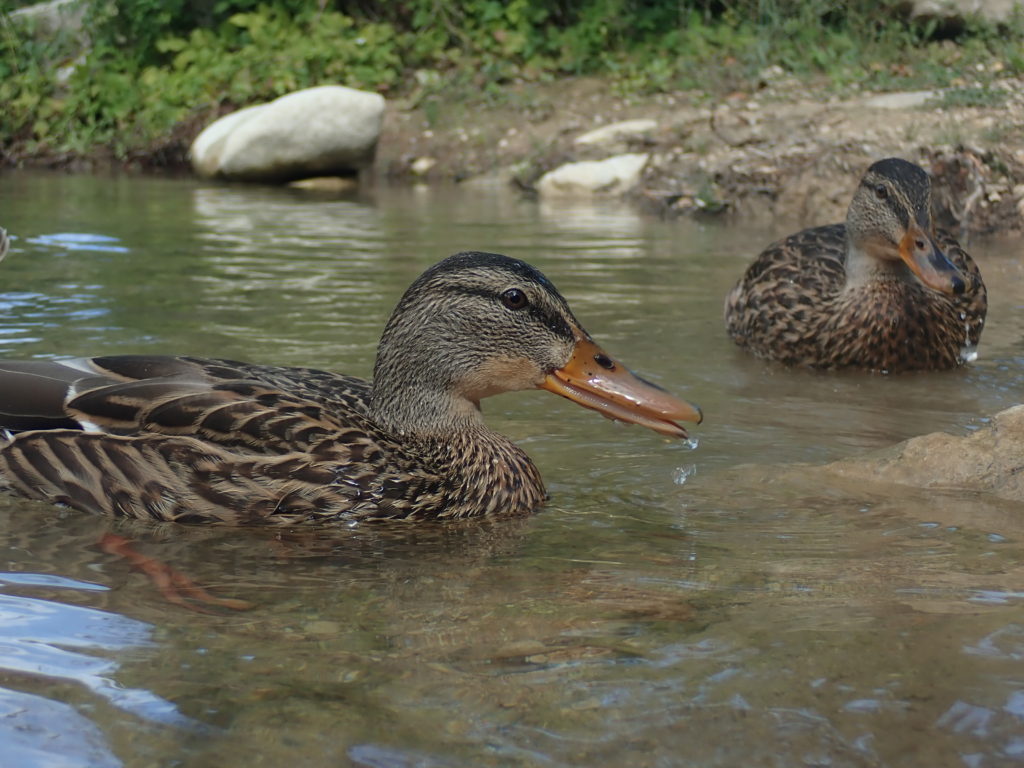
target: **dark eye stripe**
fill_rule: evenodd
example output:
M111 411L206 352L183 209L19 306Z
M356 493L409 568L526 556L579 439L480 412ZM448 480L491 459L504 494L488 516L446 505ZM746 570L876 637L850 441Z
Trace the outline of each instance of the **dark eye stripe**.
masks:
M523 312L555 334L565 338L571 339L575 336L570 326L560 314L547 311L533 303L528 303ZM504 305L503 294L498 294L482 288L470 288L458 286L446 286L446 292L457 294L477 296L491 300Z

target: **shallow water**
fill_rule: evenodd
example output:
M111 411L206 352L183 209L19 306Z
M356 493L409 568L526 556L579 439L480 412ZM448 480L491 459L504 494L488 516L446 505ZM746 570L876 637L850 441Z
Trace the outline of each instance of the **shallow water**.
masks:
M644 375L703 406L696 448L613 423L544 393L511 394L484 404L491 424L524 444L545 475L553 502L530 519L440 526L375 526L288 534L130 525L13 499L0 500L0 741L5 760L17 766L592 766L998 766L1024 763L1024 508L972 495L837 487L782 480L772 466L837 459L940 428L962 434L1020 399L1024 353L1024 277L1018 241L972 243L990 290L991 310L976 365L952 373L895 377L798 373L762 364L733 349L721 326L721 298L757 249L784 232L644 217L618 207L550 205L475 189L378 189L344 201L179 180L10 174L0 177L0 222L17 238L0 271L0 355L19 357L134 352L187 353L369 373L379 330L401 292L424 267L459 249L493 250L528 259L555 281L597 341ZM216 594L250 601L250 610L201 613L168 603L145 575L97 544L111 531L131 538L139 551L167 562Z

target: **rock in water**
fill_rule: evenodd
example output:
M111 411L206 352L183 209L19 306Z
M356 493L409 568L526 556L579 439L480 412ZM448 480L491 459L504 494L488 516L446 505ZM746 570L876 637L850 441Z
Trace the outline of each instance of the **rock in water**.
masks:
M859 482L878 482L925 488L960 490L988 493L1001 498L1019 501L1024 500L1024 473L1020 472L1024 464L1024 405L1018 405L997 414L987 426L963 437L940 432L916 437L885 450L825 465L822 470L834 476Z

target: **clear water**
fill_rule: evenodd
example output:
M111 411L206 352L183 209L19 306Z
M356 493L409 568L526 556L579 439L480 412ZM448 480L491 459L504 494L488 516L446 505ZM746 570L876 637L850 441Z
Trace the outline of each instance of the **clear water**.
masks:
M557 283L590 333L633 368L705 408L695 447L615 424L543 392L509 395L485 403L489 421L531 452L554 494L549 506L528 520L326 530L289 534L130 525L14 499L0 499L0 762L16 766L356 766L370 768L510 766L998 766L1024 763L1024 506L961 494L827 486L778 468L837 459L940 428L962 434L1020 399L1024 354L1020 241L972 243L991 290L991 310L976 362L964 370L932 376L821 375L766 366L735 351L721 328L721 299L753 254L783 231L657 220L618 207L551 205L478 189L378 189L344 200L177 180L14 174L0 176L0 222L17 238L0 271L0 355L17 357L139 352L185 353L369 373L377 336L398 295L423 268L458 249L493 250L528 259ZM145 575L97 544L110 531L131 538L137 550L168 563L217 595L248 600L250 610L201 613L168 603Z

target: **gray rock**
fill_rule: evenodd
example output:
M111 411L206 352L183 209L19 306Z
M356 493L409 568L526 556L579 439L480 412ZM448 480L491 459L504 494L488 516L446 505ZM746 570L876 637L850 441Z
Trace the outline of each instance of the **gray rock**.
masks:
M10 18L14 23L25 22L29 24L37 35L74 34L81 32L86 3L81 0L52 0L48 2L40 3L15 10L10 13Z
M975 491L1018 501L1024 500L1024 428L1024 405L1019 405L998 413L987 426L966 436L960 437L945 433L934 433L913 438L888 449L861 457L839 461L822 467L823 472L838 478L859 482L878 482L925 488Z
M378 95L341 86L321 86L294 92L265 104L248 107L226 116L209 125L193 142L190 153L193 168L201 177L231 180L265 182L281 182L310 177L343 175L357 171L372 164L383 121L384 99Z
M636 120L623 121L600 127L585 133L576 138L574 142L576 146L615 146L643 139L651 134L657 127L657 122L652 119L634 119Z
M583 161L565 164L543 175L537 183L537 190L542 197L567 196L585 197L619 195L633 188L639 183L643 170L649 159L648 154L622 154L598 161Z
M911 18L934 18L947 23L961 23L964 19L975 16L990 22L999 23L1008 21L1016 8L1024 6L1020 0L914 0L911 9Z

